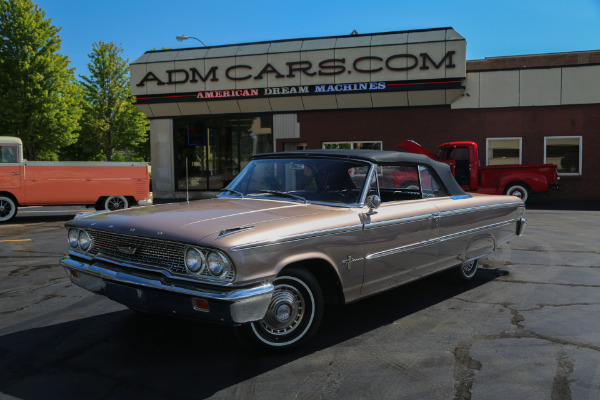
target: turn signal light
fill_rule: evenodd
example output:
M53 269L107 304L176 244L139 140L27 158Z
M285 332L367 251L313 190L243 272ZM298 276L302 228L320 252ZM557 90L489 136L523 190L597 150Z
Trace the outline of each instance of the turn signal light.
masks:
M199 311L205 312L209 312L210 307L208 301L204 299L200 298L192 298L192 303L194 310Z

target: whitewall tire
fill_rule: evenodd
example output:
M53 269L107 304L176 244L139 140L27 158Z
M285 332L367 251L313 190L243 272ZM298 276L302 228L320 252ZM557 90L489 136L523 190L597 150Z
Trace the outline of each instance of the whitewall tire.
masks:
M103 203L104 207L102 207L106 210L112 211L116 210L125 209L129 207L129 203L126 197L122 196L108 196Z
M463 281L464 282L472 280L475 276L478 269L478 259L467 261L456 267L459 281Z
M309 271L294 268L282 272L282 274L274 280L274 291L266 314L263 319L237 327L236 333L240 340L251 347L267 349L273 351L284 351L299 346L311 338L317 331L323 316L324 303L321 288L315 277Z
M525 184L510 184L505 191L505 195L515 196L526 202L530 195L530 191L529 187Z
M15 201L12 197L4 195L0 195L0 222L7 222L14 218L17 212L18 207Z

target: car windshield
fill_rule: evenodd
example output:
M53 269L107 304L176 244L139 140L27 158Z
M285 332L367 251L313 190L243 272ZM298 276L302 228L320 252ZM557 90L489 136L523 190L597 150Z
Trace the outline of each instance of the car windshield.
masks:
M355 205L360 203L363 190L370 166L367 162L342 159L312 158L270 158L253 160L223 191L218 197L232 197L275 198L293 201L310 202L345 205Z

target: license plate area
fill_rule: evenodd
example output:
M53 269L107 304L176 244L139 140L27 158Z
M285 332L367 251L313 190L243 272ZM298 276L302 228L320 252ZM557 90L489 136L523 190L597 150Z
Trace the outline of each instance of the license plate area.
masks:
M144 293L141 289L119 284L111 282L106 282L106 294L109 298L122 304L134 306L139 305L143 303L145 298Z

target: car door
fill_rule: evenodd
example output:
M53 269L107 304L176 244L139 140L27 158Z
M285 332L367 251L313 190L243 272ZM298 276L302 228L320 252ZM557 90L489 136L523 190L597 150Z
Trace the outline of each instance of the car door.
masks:
M8 190L12 191L21 187L21 178L23 170L22 164L18 162L17 152L19 147L15 146L0 146L0 190Z
M452 173L455 177L456 180L463 189L470 190L471 186L470 172L471 170L469 148L465 146L450 146L443 149L441 161L450 165Z
M423 198L420 186L419 170L417 165L405 166L387 166L379 167L379 180L372 183L371 192L379 192L383 203L379 208L363 215L365 250L365 266L364 279L361 296L369 295L417 279L436 267L438 254L437 234L438 212L436 206L429 200ZM381 181L381 187L377 184Z

